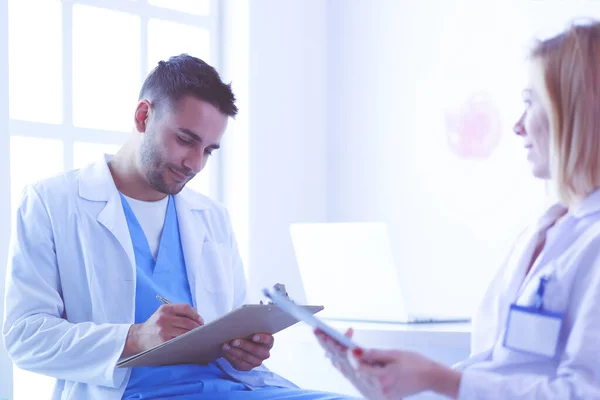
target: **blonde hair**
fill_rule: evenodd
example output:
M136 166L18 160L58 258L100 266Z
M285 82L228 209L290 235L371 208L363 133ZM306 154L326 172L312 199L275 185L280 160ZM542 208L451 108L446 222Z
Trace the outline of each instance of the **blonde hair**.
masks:
M533 83L537 88L548 114L550 133L550 173L560 201L567 206L581 201L600 186L600 22L591 21L584 24L573 24L565 32L546 40L538 42L530 56L542 70L538 82Z

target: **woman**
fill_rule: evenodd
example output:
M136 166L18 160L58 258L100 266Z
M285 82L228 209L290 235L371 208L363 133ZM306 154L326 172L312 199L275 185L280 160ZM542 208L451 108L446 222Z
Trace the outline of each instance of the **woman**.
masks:
M424 391L433 391L451 398L470 399L600 399L600 23L593 22L585 25L575 25L559 35L538 43L530 55L530 82L524 93L526 108L513 130L522 138L535 177L549 180L558 195L559 203L550 208L535 225L518 239L504 266L495 277L473 322L472 356L452 369L439 364L416 353L403 351L357 350L349 360L344 350L318 331L316 335L332 357L335 365L369 398L397 399Z

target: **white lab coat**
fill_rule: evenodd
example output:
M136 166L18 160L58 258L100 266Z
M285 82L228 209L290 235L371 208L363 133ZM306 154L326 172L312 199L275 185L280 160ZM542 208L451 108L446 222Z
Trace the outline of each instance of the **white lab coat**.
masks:
M134 308L136 273L134 252L120 198L106 162L108 158L97 163L32 185L25 189L17 213L10 244L5 299L5 318L2 331L6 349L16 365L23 369L57 378L53 399L88 399L109 400L121 398L128 381L130 370L116 368L130 326L134 321ZM224 208L199 194L185 188L175 199L186 266L194 305L207 323L243 304L246 297L244 273L228 214ZM229 375L251 387L271 386L294 387L291 383L261 367L249 372L236 371L224 358L217 361Z
M515 245L504 266L495 277L473 322L472 345L472 357L457 366L463 373L459 393L459 399L495 400L500 399L531 400L560 399L600 399L600 190L588 197L580 206L573 210L558 224L548 230L546 244L526 278L525 274L536 245L538 233L551 224L565 210L558 205L551 207L535 226L523 233ZM520 305L532 306L541 275L551 274L552 278L547 285L544 297L544 308L549 311L565 313L564 323L560 336L557 355L552 359L512 351L502 347L509 307L513 301Z

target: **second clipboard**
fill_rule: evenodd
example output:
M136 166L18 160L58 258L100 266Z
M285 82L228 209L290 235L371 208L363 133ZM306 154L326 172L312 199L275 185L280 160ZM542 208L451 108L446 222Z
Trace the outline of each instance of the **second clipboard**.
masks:
M354 341L333 328L316 317L303 306L299 306L287 298L283 296L275 290L265 288L263 290L263 294L272 300L274 304L279 307L291 316L306 323L307 324L312 327L320 330L334 340L351 350L355 348L359 347Z

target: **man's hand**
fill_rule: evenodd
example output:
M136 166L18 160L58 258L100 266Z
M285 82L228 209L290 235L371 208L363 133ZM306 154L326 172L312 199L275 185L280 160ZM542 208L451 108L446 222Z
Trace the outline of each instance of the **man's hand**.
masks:
M169 304L161 305L155 313L144 323L132 325L128 334L125 347L120 357L127 357L154 347L204 324L202 317L189 305L181 303L182 304Z
M240 371L249 371L261 365L263 361L270 357L270 351L274 344L274 339L272 335L268 334L255 334L251 340L245 339L235 339L230 342L223 345L222 348L224 354L224 358L231 363L234 368Z

